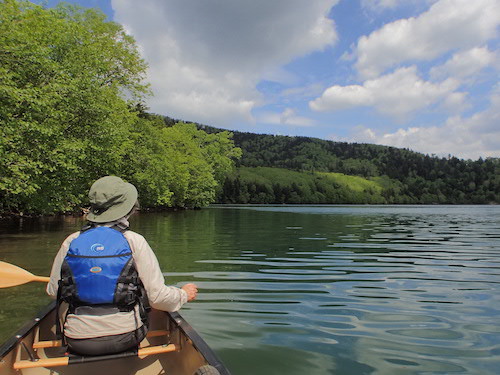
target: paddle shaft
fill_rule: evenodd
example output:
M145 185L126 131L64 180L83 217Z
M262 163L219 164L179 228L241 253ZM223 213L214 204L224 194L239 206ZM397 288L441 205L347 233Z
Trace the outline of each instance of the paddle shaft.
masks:
M48 283L50 281L50 277L42 276L38 276L34 275L32 279L29 281L34 281Z

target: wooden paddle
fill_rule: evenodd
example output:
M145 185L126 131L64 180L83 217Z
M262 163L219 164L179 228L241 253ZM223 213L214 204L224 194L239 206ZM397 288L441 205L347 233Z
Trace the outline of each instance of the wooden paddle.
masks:
M49 282L50 278L48 277L37 276L21 268L11 264L1 261L0 262L0 288L4 288L21 285L30 282L34 281L45 282L45 283Z

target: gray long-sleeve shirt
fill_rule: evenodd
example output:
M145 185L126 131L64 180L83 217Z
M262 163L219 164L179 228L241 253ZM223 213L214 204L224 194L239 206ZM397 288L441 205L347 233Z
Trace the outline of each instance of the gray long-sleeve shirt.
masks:
M183 304L187 302L188 297L186 292L180 288L166 286L165 281L156 256L144 237L130 230L123 233L130 246L139 276L145 287L151 307L165 311L178 311ZM142 325L137 307L135 311L100 316L68 314L65 326L65 335L71 338L79 339L115 335L133 331ZM50 277L50 281L47 286L47 294L56 298L61 266L69 248L71 241L78 237L81 232L76 232L66 238L55 258Z

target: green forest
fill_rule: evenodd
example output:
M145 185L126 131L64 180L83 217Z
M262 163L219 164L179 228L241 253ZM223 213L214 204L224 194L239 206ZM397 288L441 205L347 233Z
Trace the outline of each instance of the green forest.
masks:
M147 64L140 56L136 43L119 24L107 21L105 15L98 10L81 8L66 4L48 8L19 0L0 0L0 215L49 214L81 211L87 204L87 192L93 181L105 175L117 175L137 186L142 206L147 208L202 207L212 203L323 204L344 203L367 204L485 204L500 203L500 159L462 160L454 157L440 158L393 147L336 142L304 137L278 136L228 131L148 113L145 103L151 92L146 80Z
M234 132L233 140L244 152L238 163L238 169L228 177L218 197L219 203L362 203L425 204L500 204L500 158L465 160L450 156L446 158L426 155L405 149L369 144L337 142L305 137L296 137ZM218 133L220 129L198 126L208 132Z
M92 182L105 175L118 175L137 186L142 207L202 207L214 201L217 190L241 153L234 145L229 132L210 134L200 130L193 124L177 123L167 125L162 117L149 114L145 111L144 102L150 93L148 85L144 81L147 65L141 58L134 40L124 32L121 25L107 21L103 12L66 5L53 8L45 8L26 1L5 0L0 2L0 208L0 214L45 214L76 211L88 204L87 193Z

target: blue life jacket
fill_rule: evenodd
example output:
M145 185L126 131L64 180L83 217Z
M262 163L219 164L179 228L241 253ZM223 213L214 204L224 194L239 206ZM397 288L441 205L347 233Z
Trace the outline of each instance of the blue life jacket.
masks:
M82 306L93 307L99 307L102 315L122 311L131 311L145 294L137 272L130 247L123 233L119 230L108 227L101 226L99 227L91 227L87 230L82 230L81 234L70 243L69 249L61 267L61 277L59 285L59 300L69 303L69 312L78 314L77 309ZM90 312L87 307L85 313ZM108 308L108 312L101 308Z

